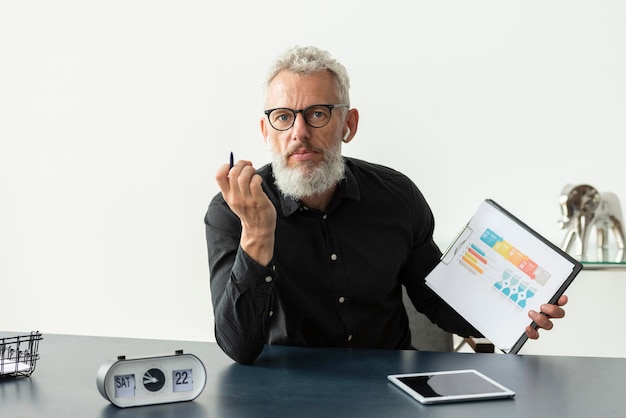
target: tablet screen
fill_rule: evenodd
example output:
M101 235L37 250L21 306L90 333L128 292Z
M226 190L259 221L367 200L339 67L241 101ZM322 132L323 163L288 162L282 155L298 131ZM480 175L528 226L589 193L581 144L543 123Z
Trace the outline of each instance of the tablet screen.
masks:
M514 392L475 370L458 370L452 371L389 375L389 380L412 397L424 404L459 401L486 399L509 398L514 397Z

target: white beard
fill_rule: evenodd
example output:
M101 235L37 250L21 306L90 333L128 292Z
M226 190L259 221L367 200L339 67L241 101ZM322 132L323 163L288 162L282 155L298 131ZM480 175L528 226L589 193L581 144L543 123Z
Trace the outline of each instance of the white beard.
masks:
M345 172L345 164L341 154L341 142L336 146L323 151L324 160L317 166L312 163L306 162L300 164L294 168L287 167L287 156L293 151L289 148L284 155L278 153L271 147L273 173L275 178L275 183L279 190L286 196L298 200L303 198L321 194L333 188L344 178ZM303 145L299 142L293 149L295 150ZM304 144L311 148L308 144ZM317 151L321 150L313 149Z

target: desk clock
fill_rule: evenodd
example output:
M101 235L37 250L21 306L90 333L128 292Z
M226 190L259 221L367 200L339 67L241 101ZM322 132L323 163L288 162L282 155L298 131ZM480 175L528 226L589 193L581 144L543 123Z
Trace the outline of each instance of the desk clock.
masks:
M200 395L206 385L206 371L200 359L191 354L184 354L181 349L173 355L157 356L128 359L124 356L118 356L117 361L104 363L97 372L97 387L102 396L113 404L119 407L128 407L168 403L193 400Z

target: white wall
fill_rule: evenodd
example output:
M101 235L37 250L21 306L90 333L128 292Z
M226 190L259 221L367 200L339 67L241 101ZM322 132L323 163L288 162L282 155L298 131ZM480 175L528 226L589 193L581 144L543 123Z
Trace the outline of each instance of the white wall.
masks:
M574 281L567 292L570 300L567 306L566 317L555 324L554 329L548 332L542 331L539 339L535 341L529 341L520 349L521 354L565 355L584 356L626 357L625 340L623 329L623 320L625 312L623 296L626 292L626 280L624 271L583 271Z
M399 1L374 2L321 0L311 3L272 0L232 2L121 0L103 2L0 0L0 262L1 304L0 329L200 340L213 340L203 215L210 199L218 190L212 177L231 152L260 166L267 158L258 126L261 110L261 82L272 59L289 46L313 44L329 50L347 66L352 78L352 104L362 113L358 136L344 148L345 154L393 166L411 176L429 200L437 219L436 240L444 247L485 197L493 198L554 242L560 243L558 196L564 184L586 182L626 199L623 164L626 132L626 3L619 1Z

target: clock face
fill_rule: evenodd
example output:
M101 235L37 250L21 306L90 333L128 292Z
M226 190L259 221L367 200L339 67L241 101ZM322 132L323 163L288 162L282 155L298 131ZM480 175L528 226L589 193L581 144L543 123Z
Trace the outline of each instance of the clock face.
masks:
M143 385L148 391L153 392L157 392L161 390L165 384L165 375L160 369L156 368L151 368L144 373L143 378Z

